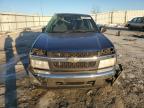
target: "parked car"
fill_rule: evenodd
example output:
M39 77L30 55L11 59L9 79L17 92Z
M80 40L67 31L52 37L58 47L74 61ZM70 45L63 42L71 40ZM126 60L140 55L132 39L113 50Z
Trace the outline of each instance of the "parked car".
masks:
M117 64L117 56L115 48L111 41L102 34L94 21L91 16L87 15L79 14L59 14L55 14L49 22L45 28L44 26L43 31L40 35L35 41L31 49L29 56L29 75L31 83L42 86L51 87L62 87L67 86L65 87L78 86L100 86L104 84L113 84L120 74L121 70ZM106 29L101 29L102 33Z
M129 28L130 30L135 29L144 30L144 17L135 17L137 18L133 18L130 22L129 20L125 26Z

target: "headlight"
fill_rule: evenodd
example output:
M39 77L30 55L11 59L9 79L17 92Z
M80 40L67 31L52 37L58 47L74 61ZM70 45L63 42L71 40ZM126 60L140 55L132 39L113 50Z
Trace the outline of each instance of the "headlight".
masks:
M113 48L106 48L108 49L104 49L99 52L100 57L101 56L110 55L115 53L115 49Z
M48 61L44 61L36 60L31 60L31 66L35 68L45 69L49 69L49 66Z
M108 59L100 60L99 67L97 68L101 69L99 68L104 68L114 66L116 62L116 58L110 58Z
M46 56L47 52L47 51L41 49L33 48L31 51L31 52L33 55L42 56Z

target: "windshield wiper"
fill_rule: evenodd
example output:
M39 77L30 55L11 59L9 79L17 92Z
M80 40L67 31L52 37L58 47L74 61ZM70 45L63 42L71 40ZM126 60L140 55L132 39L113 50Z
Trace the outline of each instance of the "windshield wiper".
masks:
M94 30L75 30L72 32L79 32L83 33L90 32L97 32Z
M51 33L80 33L93 32L97 32L94 30L70 30L66 31L58 32L52 31L54 32L48 32Z

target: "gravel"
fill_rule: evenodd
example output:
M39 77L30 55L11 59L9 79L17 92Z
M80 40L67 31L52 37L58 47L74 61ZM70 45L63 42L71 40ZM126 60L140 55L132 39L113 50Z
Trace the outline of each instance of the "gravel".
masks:
M106 32L106 36L113 42L116 48L119 55L121 55L119 59L118 58L118 62L122 64L124 70L123 71L121 75L113 87L107 86L99 88L95 87L91 88L90 87L86 88L80 88L58 89L51 89L37 88L33 88L29 85L28 78L26 78L26 74L24 74L25 76L17 80L16 92L17 94L17 106L20 108L144 108L144 53L144 39L142 38L133 37L134 32L126 31L120 31L122 32L120 36L115 36L116 31L112 30ZM29 39L25 41L29 43L26 46L22 45L22 51L24 48L28 49L31 45L39 33L32 32L23 33L23 36L27 35L25 36L27 37L22 39ZM1 83L0 88L0 107L5 107L5 90ZM140 35L144 35L144 32L140 32L140 34L136 31L136 35ZM24 67L22 67L23 72L22 70L21 74L25 73L26 72ZM19 63L15 64L13 65L16 66L19 64L23 64L18 62ZM27 49L25 53L29 53ZM19 52L23 53L25 52L21 51ZM0 37L3 39L4 40L5 38ZM0 72L0 76L2 72ZM1 45L0 48L2 47Z

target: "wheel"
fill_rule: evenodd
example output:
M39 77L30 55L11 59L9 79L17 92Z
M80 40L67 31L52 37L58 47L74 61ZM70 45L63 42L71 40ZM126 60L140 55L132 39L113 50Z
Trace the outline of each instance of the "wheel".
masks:
M142 31L144 31L144 27L142 27Z
M133 28L129 25L128 24L128 29L131 30L133 30Z

